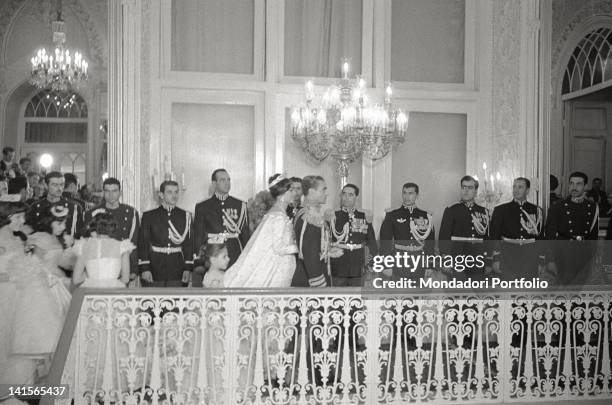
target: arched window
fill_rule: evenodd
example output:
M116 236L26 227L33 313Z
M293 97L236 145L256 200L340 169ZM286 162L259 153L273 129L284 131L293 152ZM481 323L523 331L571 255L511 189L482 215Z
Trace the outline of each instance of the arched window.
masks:
M86 101L78 93L65 93L48 90L43 90L36 93L25 105L23 116L23 135L21 148L22 154L29 154L36 156L42 153L50 153L53 158L52 170L75 173L84 185L86 172L88 131L88 109Z
M562 94L572 93L581 90L612 80L612 28L603 27L592 31L583 38L578 44L572 53L565 70L562 87Z
M81 96L75 93L60 93L47 90L43 90L32 97L26 107L24 116L25 120L25 143L87 143L87 105Z

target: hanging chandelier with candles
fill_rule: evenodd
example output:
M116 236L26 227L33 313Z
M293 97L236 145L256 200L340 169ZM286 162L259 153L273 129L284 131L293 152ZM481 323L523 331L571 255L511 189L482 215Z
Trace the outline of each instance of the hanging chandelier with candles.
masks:
M57 1L57 20L52 22L54 50L49 52L44 48L37 50L35 55L31 60L31 83L39 88L44 88L62 92L66 92L74 88L79 88L81 84L87 80L87 74L88 64L80 52L76 51L72 53L64 47L66 39L62 17L62 11L61 0Z
M334 84L327 89L319 102L314 102L314 83L310 79L305 83L305 103L295 106L291 114L292 128L292 137L310 157L319 162L323 161L330 155L338 161L338 171L342 186L346 184L349 172L349 164L362 157L374 160L382 159L395 147L404 142L408 123L408 115L401 110L393 108L391 102L392 89L389 84L385 91L384 104L371 103L368 97L365 79L358 77L353 81L349 80L350 63L345 59L342 64L342 78L339 84Z

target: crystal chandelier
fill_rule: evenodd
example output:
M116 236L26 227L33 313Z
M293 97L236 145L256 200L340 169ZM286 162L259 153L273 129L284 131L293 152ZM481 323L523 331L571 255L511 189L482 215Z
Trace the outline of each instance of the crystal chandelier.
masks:
M392 108L391 101L392 90L390 85L386 87L384 105L369 103L365 79L358 77L353 83L349 78L350 64L344 59L342 66L342 78L340 82L328 88L318 103L314 103L314 85L310 79L305 85L305 94L306 102L294 107L291 115L293 139L316 161L321 162L330 155L336 159L342 186L346 184L349 172L349 164L364 156L372 160L377 160L386 156L392 148L404 142L408 123L408 115L398 109Z
M39 88L44 88L65 93L74 87L78 88L83 82L87 80L87 72L88 64L82 56L81 52L75 51L72 56L70 50L64 48L66 37L64 29L64 22L61 15L61 0L58 0L57 15L57 20L52 22L53 40L55 47L54 51L49 52L44 48L37 50L35 55L31 60L32 67L31 74L31 83Z

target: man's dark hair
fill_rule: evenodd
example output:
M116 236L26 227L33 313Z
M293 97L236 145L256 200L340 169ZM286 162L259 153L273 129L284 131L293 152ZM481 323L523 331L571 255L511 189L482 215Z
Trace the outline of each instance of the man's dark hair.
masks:
M65 173L64 175L65 183L64 187L66 188L72 184L77 185L78 185L78 180L77 176L72 173Z
M26 162L32 163L31 159L27 157L24 157L19 160L19 164L22 165Z
M310 190L315 188L317 187L319 182L324 180L324 178L320 176L312 175L308 175L303 178L301 183L302 185L302 190L304 195L307 196Z
M419 188L418 184L412 182L408 182L404 184L402 188L402 192L405 189L410 188L414 188L417 194L419 194Z
M302 181L302 179L298 177L292 177L289 179L291 183L295 183L297 182L301 183Z
M602 179L600 178L594 178L592 181L593 183L597 181L602 182Z
M555 190L559 186L559 182L556 176L555 176L551 174L549 178L550 186L550 190L551 192Z
M15 149L13 147L7 146L8 147L4 147L2 150L3 155L7 155L9 153L15 152Z
M45 177L45 183L48 185L50 181L50 179L55 178L64 178L64 177L61 172L55 171L51 171L53 172L49 172Z
M581 178L584 180L585 186L588 182L588 177L585 173L577 171L572 173L571 173L569 177L570 181L573 177Z
M21 176L9 179L8 184L8 193L11 194L16 194L20 193L23 189L27 189L28 183L26 178Z
M473 181L475 185L475 187L476 191L479 187L479 182L473 177L469 175L466 175L462 177L460 181L460 184L461 186L464 181Z
M528 179L524 177L518 177L513 181L524 181L527 189L528 188L529 189L531 184L529 179Z
M159 189L161 193L164 193L167 186L175 186L178 188L179 186L177 182L172 180L166 180L162 182Z
M217 180L216 177L217 173L221 172L225 172L228 173L226 169L222 168L217 168L219 169L214 170L211 176L211 181L215 181Z
M103 183L103 190L106 185L117 185L121 190L121 183L117 178L111 177L109 177L105 179Z
M341 189L343 190L348 187L353 188L354 191L356 196L359 196L360 191L358 186L354 184L350 183L348 183Z

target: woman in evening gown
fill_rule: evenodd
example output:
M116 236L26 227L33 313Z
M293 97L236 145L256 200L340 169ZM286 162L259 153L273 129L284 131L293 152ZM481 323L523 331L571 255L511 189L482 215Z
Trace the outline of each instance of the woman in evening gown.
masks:
M224 278L224 286L232 288L249 288L290 287L296 264L295 257L297 250L292 224L286 213L288 204L294 200L294 192L290 190L291 182L278 173L269 179L268 191L271 197L272 205L259 224L235 264L226 271Z
M3 279L8 281L15 290L14 296L2 305L7 324L1 325L0 354L0 401L8 396L8 392L3 392L7 384L34 384L43 377L54 352L64 323L66 302L62 297L52 292L52 283L56 282L49 274L44 263L36 256L26 254L24 242L15 234L20 232L25 222L26 205L20 202L0 202L0 271ZM8 403L19 403L16 399L11 399Z
M86 233L90 236L76 242L74 248L77 258L73 273L73 281L75 285L87 288L125 288L129 280L130 265L129 260L129 254L136 247L128 240L118 241L110 237L113 233L117 225L110 214L102 210L99 214L94 214Z

